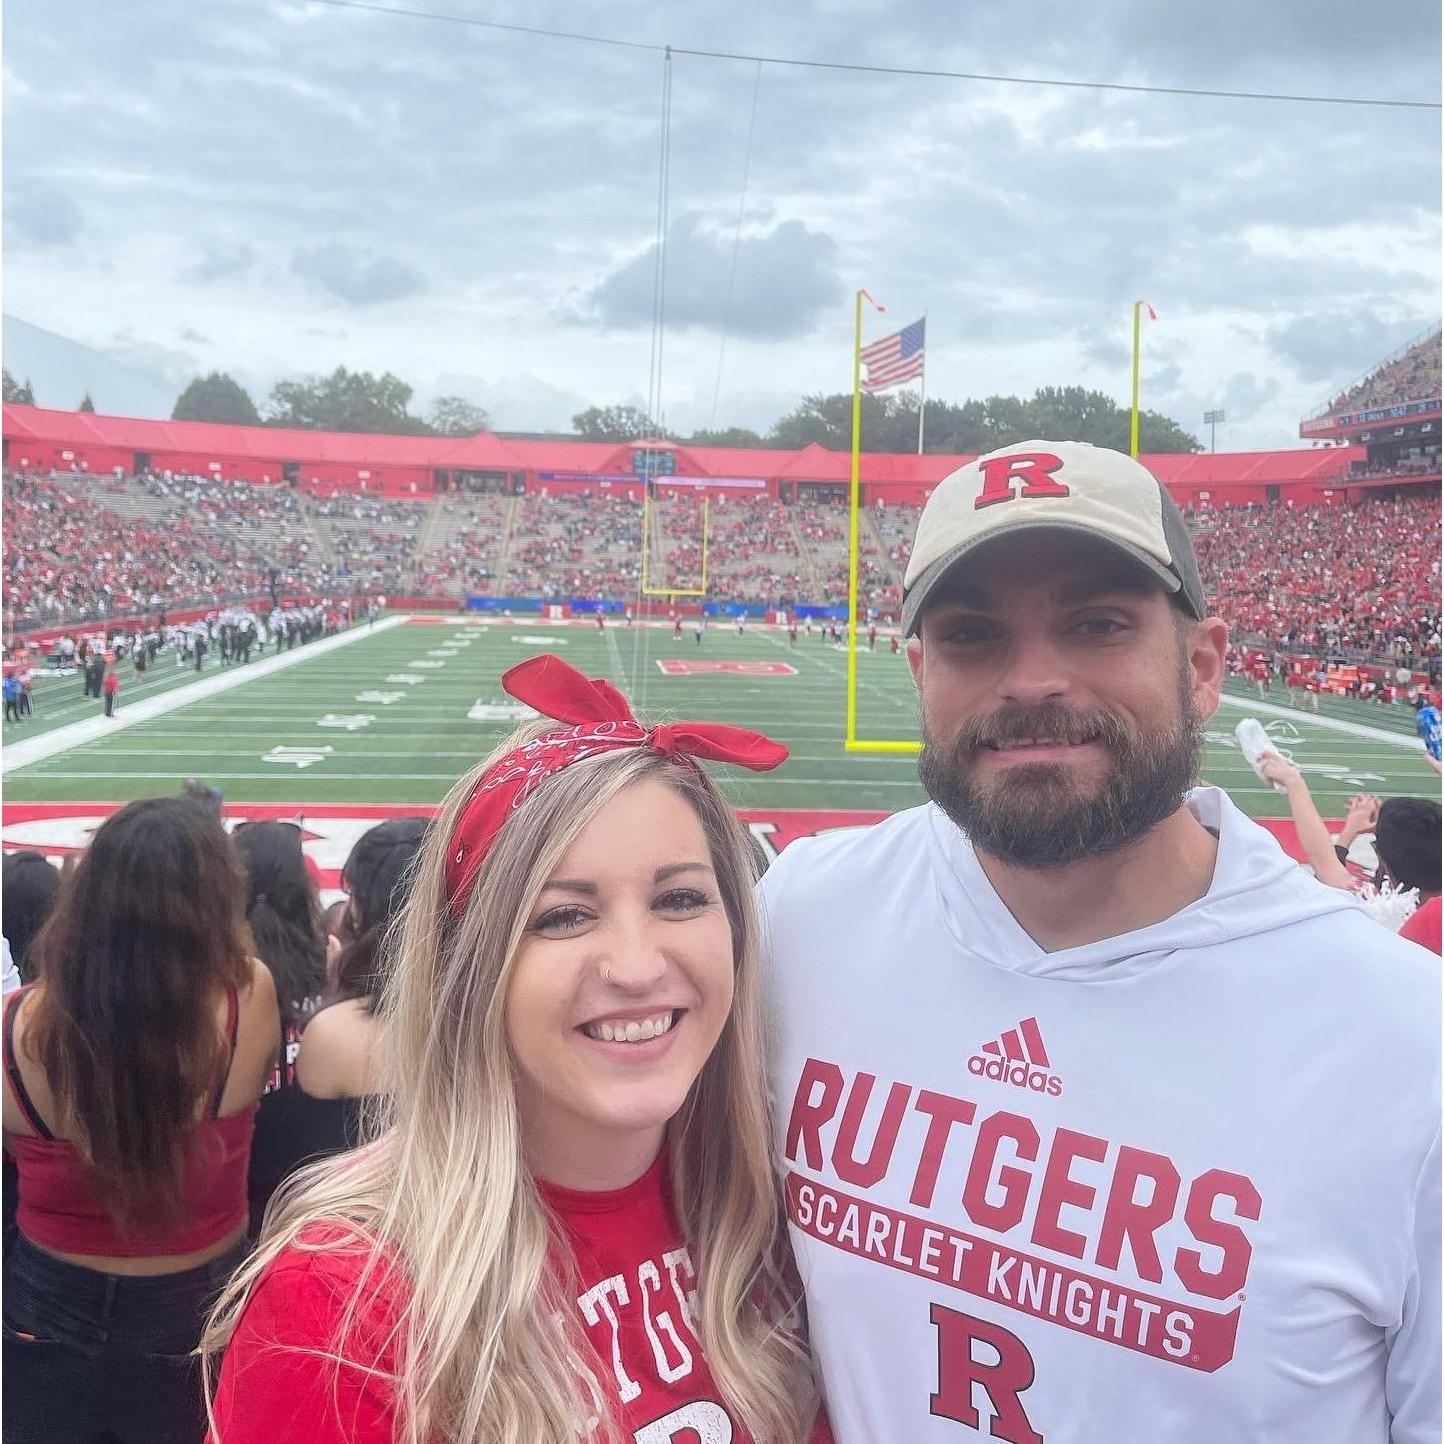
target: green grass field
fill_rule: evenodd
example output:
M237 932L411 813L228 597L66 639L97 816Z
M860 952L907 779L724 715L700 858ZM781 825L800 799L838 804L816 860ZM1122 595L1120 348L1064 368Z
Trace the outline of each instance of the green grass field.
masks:
M789 743L792 759L773 775L732 774L726 790L743 807L897 810L922 799L912 755L847 754L842 747L846 653L813 635L790 650L785 634L753 626L740 638L731 625L711 625L699 649L689 628L678 641L667 628L583 626L430 619L376 632L321 656L295 651L295 665L5 773L6 801L118 801L175 790L184 777L198 776L223 790L228 801L358 804L432 803L440 799L454 779L512 728L498 678L507 667L540 650L554 649L579 668L617 682L645 715L725 721L757 727ZM1365 729L1362 734L1328 729L1308 710L1277 717L1264 710L1225 706L1210 725L1205 773L1257 817L1287 815L1282 798L1259 784L1231 739L1235 722L1253 710L1306 770L1322 812L1339 818L1351 792L1430 795L1439 783L1420 751L1399 744L1412 738L1412 712L1330 699L1321 719ZM906 739L916 735L916 710L905 656L890 654L885 640L859 656L859 736ZM82 698L79 677L38 679L35 719L3 729L6 744L100 713L100 703ZM142 679L123 666L122 711L197 679L165 657ZM666 675L665 663L784 664L795 673ZM1270 703L1287 708L1287 696L1276 687ZM212 660L203 676L221 673Z

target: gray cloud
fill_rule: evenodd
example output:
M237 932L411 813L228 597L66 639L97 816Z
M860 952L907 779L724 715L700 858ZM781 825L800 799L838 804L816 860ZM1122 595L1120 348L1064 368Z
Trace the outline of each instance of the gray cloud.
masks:
M353 306L372 305L418 295L427 289L425 279L415 268L392 257L377 254L343 243L331 243L297 251L292 262L292 273L320 291Z
M84 219L80 208L69 196L44 183L12 185L11 178L7 175L4 211L4 241L7 249L53 249L67 246L78 240L84 227Z
M235 280L249 273L256 263L257 255L254 247L244 241L227 241L207 245L199 258L186 268L183 274L185 279L203 284Z
M1422 317L1412 318L1401 324L1373 315L1345 311L1302 315L1270 328L1266 336L1275 351L1287 360L1302 380L1315 384L1348 377L1351 370L1361 373L1360 357L1378 360L1424 330L1429 321Z
M203 361L259 379L347 365L396 370L421 389L442 372L488 378L497 424L571 404L508 383L521 377L589 401L619 400L646 384L661 66L657 56L276 0L222 0L178 11L171 0L50 0L6 16L5 180L7 304L93 345L129 325L137 339L176 339L182 321L211 338ZM929 393L962 396L1054 384L1127 385L1128 306L1145 295L1163 316L1148 345L1182 377L1157 403L1217 406L1238 374L1281 389L1229 437L1238 444L1297 444L1297 416L1383 356L1438 304L1439 218L1429 201L1439 170L1438 114L1062 91L765 67L760 76L745 231L717 422L753 419L739 394L784 397L844 385L851 287L866 283L897 316L929 312ZM740 15L732 0L699 0L628 15L627 38L770 54L1149 83L1350 94L1438 92L1438 12L1413 0L1318 0L1313 8L1232 0L1179 9L1147 0L1038 0L1033 4L809 0ZM675 57L672 207L666 405L710 421L755 69L743 63ZM557 0L547 19L562 29L621 33L615 14L591 0ZM528 23L525 0L488 0L487 18ZM96 124L96 97L144 96L144 104L109 104Z
M666 314L668 325L726 330L745 337L774 339L808 334L823 313L839 304L843 285L837 271L837 246L831 236L792 219L762 234L743 235L737 248L735 282L728 307L728 286L732 271L733 239L705 227L698 216L674 221L669 234L666 261ZM622 328L652 324L656 248L655 244L612 273L589 295L589 309L602 324Z

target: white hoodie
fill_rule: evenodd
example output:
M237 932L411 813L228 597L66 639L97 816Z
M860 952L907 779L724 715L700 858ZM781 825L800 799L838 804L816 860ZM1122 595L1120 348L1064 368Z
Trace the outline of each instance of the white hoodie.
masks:
M1218 790L1204 787L1188 803L1220 841L1208 894L1163 922L1104 942L1048 953L1027 936L992 889L964 835L933 805L788 848L760 887L772 939L773 1081L792 1235L807 1289L810 1328L838 1444L994 1440L1017 1444L1439 1444L1439 962L1430 953L1380 930L1346 894L1319 885Z

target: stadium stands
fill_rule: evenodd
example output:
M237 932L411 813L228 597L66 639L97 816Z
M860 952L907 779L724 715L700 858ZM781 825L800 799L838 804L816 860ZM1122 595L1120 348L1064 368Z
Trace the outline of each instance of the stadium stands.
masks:
M415 502L339 495L322 501L284 490L195 478L108 478L95 482L106 502L80 501L76 479L6 475L4 576L8 614L22 627L121 613L129 608L215 601L264 590L272 566L283 590L315 594L528 595L566 603L578 598L633 604L640 584L641 503L617 492L458 496ZM1409 666L1439 654L1440 508L1435 494L1366 499L1346 507L1287 503L1188 508L1209 590L1240 640L1309 650L1354 652ZM711 505L707 600L776 608L847 603L848 513L841 504L785 504L767 496L720 497ZM920 507L876 504L864 510L860 536L860 606L884 617L898 615L902 580ZM701 581L701 503L687 495L655 506L649 585L691 589Z

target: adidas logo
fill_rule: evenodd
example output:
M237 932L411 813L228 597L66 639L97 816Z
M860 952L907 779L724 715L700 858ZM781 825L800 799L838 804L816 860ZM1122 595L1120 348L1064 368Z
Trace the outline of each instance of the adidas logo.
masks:
M986 1042L968 1059L968 1070L971 1074L1056 1097L1063 1093L1063 1081L1051 1069L1051 1064L1036 1018L1030 1016L1002 1035L998 1040Z

